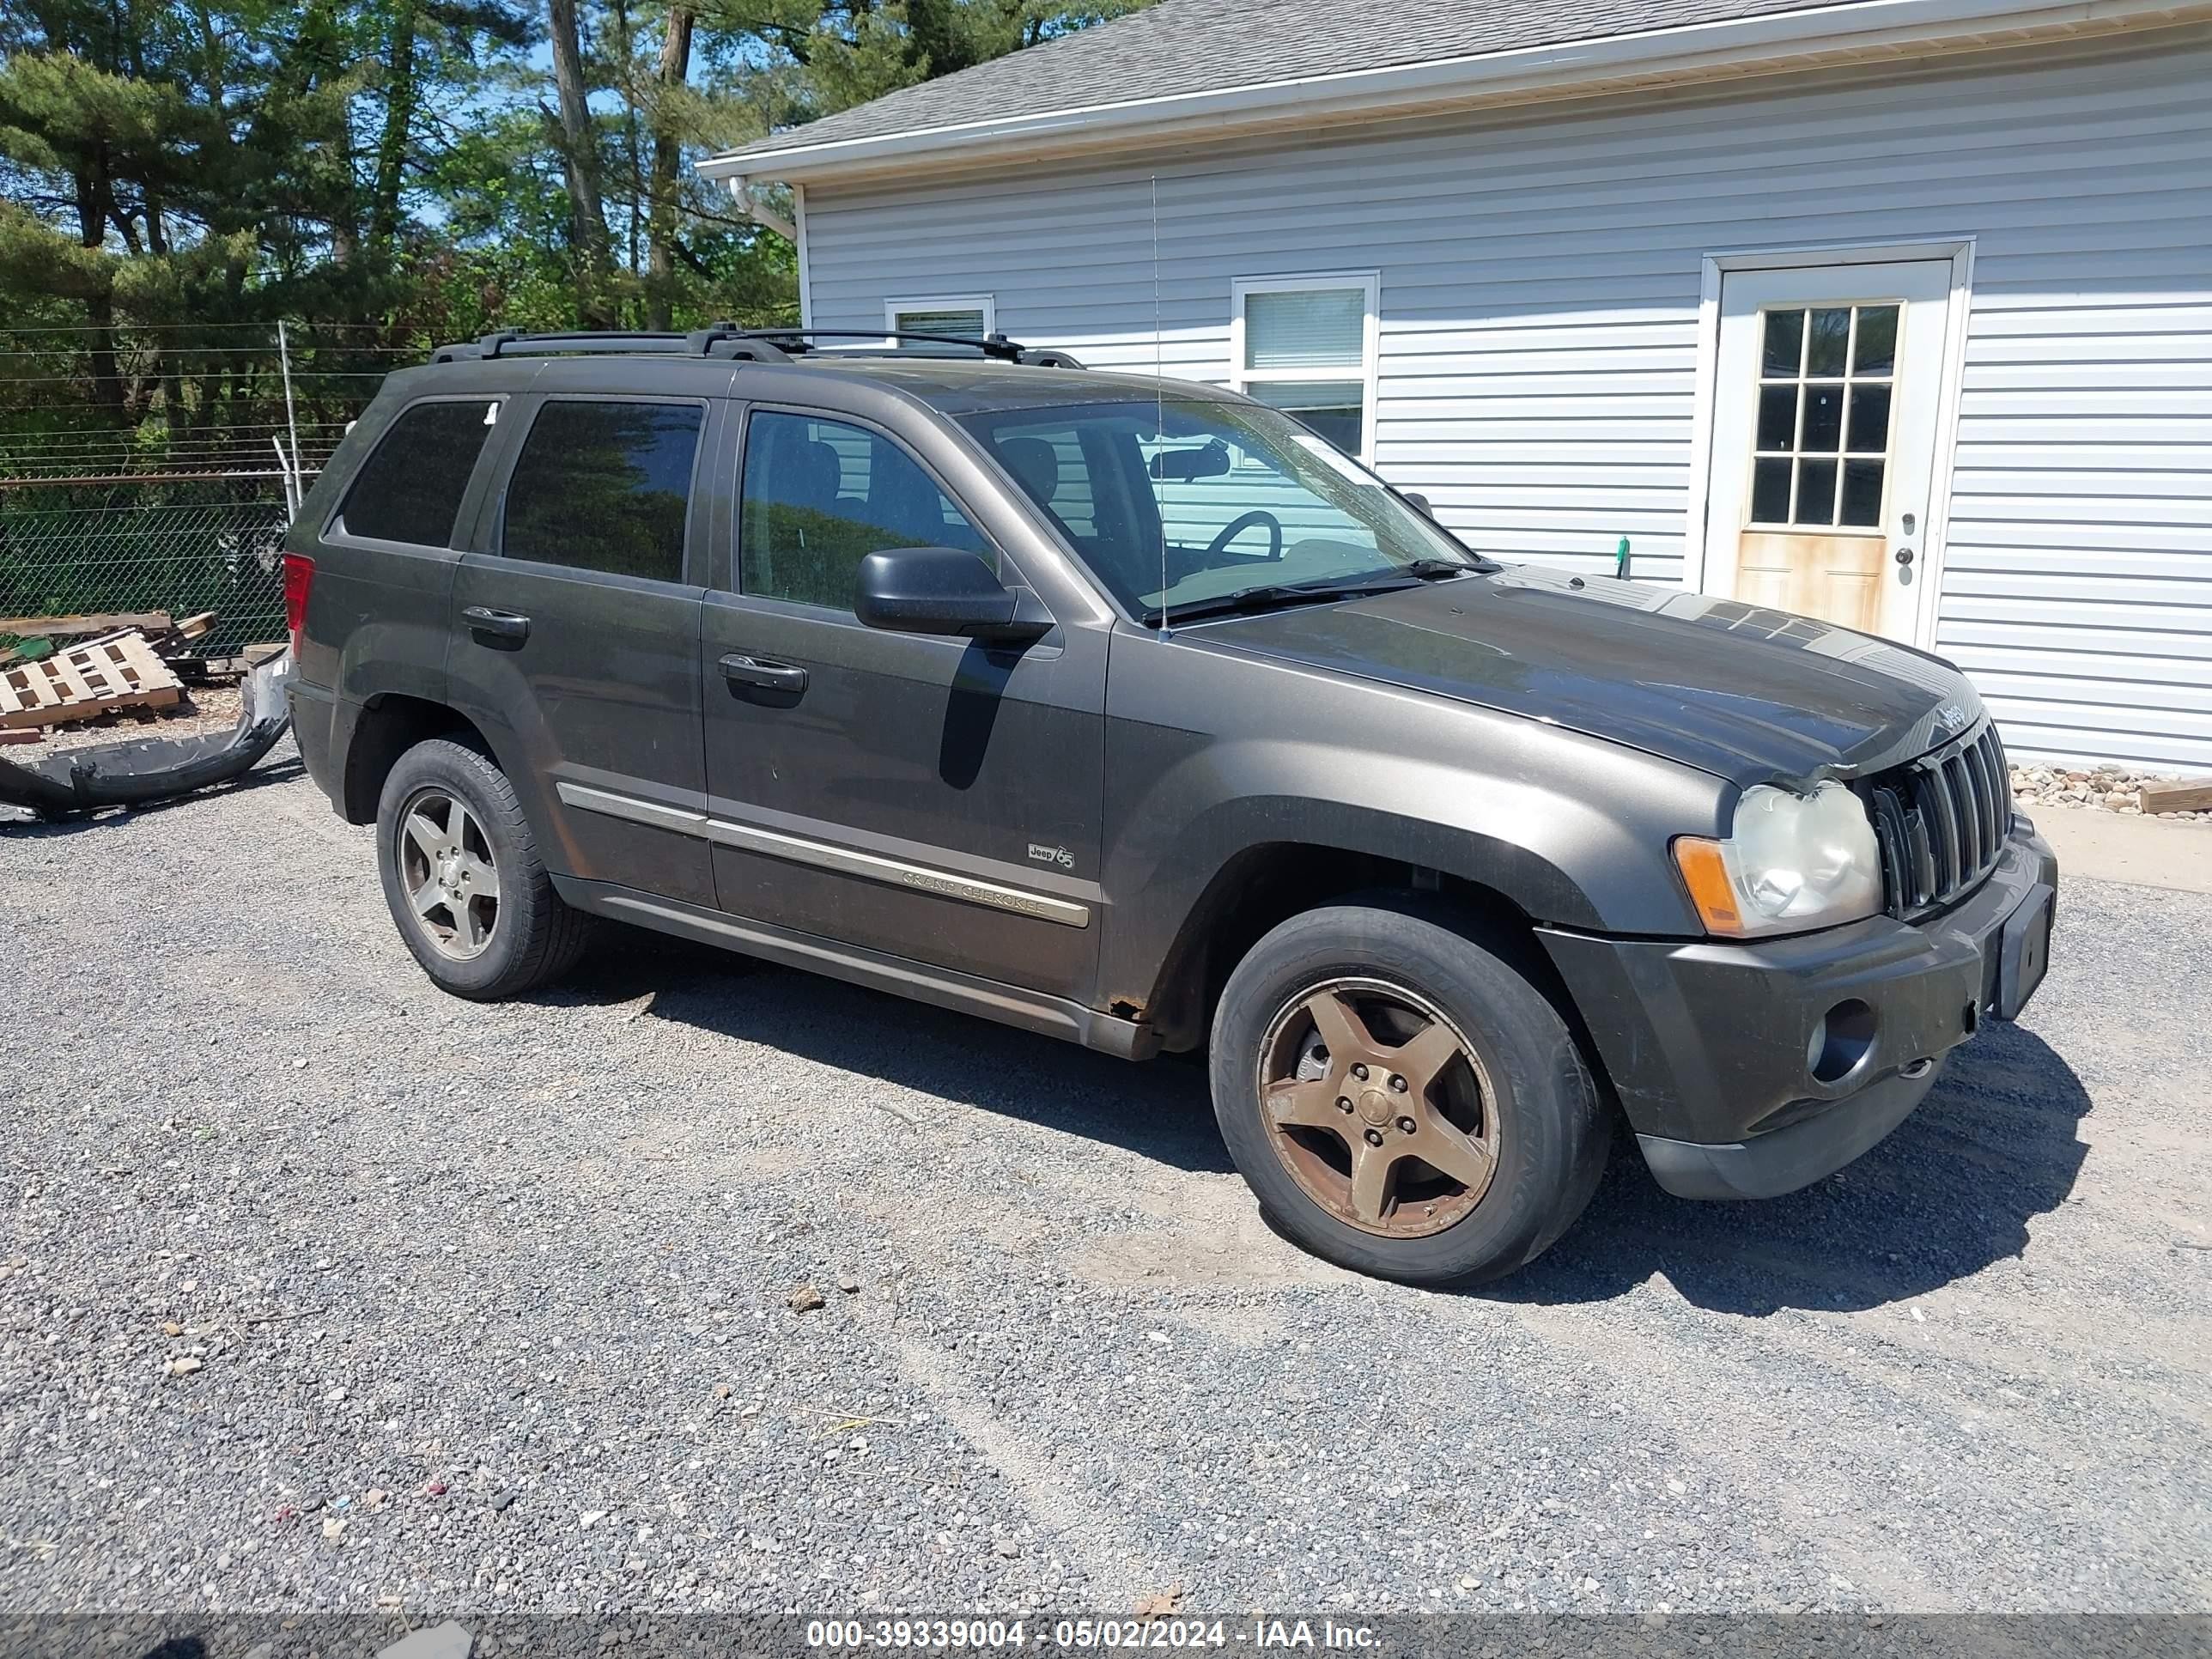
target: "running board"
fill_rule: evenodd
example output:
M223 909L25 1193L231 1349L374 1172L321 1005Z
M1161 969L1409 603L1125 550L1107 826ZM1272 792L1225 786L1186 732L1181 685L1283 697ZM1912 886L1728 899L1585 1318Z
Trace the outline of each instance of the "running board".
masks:
M555 874L551 878L563 900L580 909L744 954L1070 1042L1124 1059L1146 1060L1158 1053L1158 1035L1149 1026L1093 1010L1074 1000L1048 995L695 906L646 895L623 887Z

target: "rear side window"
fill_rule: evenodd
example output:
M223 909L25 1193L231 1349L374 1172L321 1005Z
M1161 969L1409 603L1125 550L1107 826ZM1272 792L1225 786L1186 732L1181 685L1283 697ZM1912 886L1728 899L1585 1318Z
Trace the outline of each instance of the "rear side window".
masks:
M360 471L348 493L341 516L345 532L355 536L442 549L450 547L462 498L489 432L492 403L483 400L422 402L406 409L392 424Z
M840 422L761 411L751 416L747 427L740 511L739 582L744 593L850 611L857 567L868 553L896 547L945 546L974 552L997 568L996 556L982 535L915 459L896 444L878 434Z
M685 531L690 487L704 410L696 404L552 399L542 407L527 435L507 487L501 551L509 557L671 582L683 581Z

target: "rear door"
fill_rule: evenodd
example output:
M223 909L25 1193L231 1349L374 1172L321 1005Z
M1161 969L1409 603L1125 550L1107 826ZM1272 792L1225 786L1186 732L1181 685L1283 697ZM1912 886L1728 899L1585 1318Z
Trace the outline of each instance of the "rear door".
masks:
M448 658L454 702L482 727L521 795L550 866L560 872L710 907L714 900L708 848L696 834L654 823L655 812L697 815L705 798L698 654L713 401L702 397L652 397L562 389L593 384L588 366L553 365L500 421L514 424L504 482L454 582L454 641Z
M882 548L945 544L975 552L1015 588L1032 583L1003 550L1021 533L979 466L907 411L841 407L838 388L824 387L821 407L754 405L744 419L733 566L707 598L702 638L711 833L720 905L737 915L1036 991L1080 997L1091 986L1104 920L1097 875L1108 623L1060 602L1051 633L1016 649L866 628L853 613L853 577L865 554Z

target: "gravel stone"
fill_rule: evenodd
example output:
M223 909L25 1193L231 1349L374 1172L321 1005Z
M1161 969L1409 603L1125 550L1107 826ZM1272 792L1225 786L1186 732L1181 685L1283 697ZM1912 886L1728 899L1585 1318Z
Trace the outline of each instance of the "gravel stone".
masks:
M1138 1066L816 978L646 938L611 938L569 984L516 1004L477 1006L437 993L407 957L378 895L368 832L343 825L283 755L239 787L88 823L0 829L12 981L37 997L0 1026L0 1071L15 1091L0 1151L0 1571L10 1610L420 1610L417 1624L505 1613L935 1610L1324 1609L2204 1611L2212 1602L2212 1170L2199 1084L2212 1070L2203 963L2212 896L2068 882L2047 984L2020 1026L1985 1030L1900 1130L1836 1178L1766 1204L1692 1205L1659 1194L1626 1138L1583 1223L1521 1276L1472 1293L1423 1292L1353 1278L1269 1233L1225 1159L1197 1066ZM845 1262L870 1290L797 1320L783 1287L830 1281Z

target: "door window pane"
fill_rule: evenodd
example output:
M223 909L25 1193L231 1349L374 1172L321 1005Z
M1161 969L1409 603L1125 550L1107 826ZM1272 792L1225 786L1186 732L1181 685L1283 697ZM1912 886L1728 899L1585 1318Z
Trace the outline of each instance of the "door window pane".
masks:
M1765 375L1795 378L1801 369L1804 313L1801 309L1765 313L1762 369Z
M1887 447L1892 388L1887 383L1855 385L1851 390L1849 449L1860 453L1885 453Z
M857 565L868 553L896 547L947 546L973 552L996 568L996 556L982 535L912 457L889 439L850 423L763 411L748 421L740 505L738 585L744 594L851 611Z
M1880 523L1886 465L1882 460L1852 459L1844 462L1843 490L1839 523L1853 526L1874 526Z
M1887 375L1893 373L1899 307L1892 305L1861 307L1857 310L1852 370L1856 375Z
M507 488L501 550L506 556L671 582L681 582L690 489L703 411L696 405L555 398L543 405L529 432Z
M1799 462L1798 492L1793 521L1799 526L1832 526L1835 522L1835 497L1838 463L1833 459L1808 459Z
M1799 388L1794 384L1765 386L1760 389L1756 445L1759 450L1786 452L1795 447Z
M1364 361L1365 289L1348 287L1294 291L1254 292L1245 295L1245 368L1255 369L1360 366Z
M1747 523L1780 526L1873 527L1879 523L1893 392L1896 338L1901 307L1890 304L1839 306L1763 313ZM1874 459L1843 468L1838 457L1845 453Z
M451 546L459 504L489 432L493 404L488 400L422 402L405 410L383 436L349 490L341 515L345 531L351 535L441 549Z
M1782 523L1789 519L1793 464L1786 458L1760 458L1754 464L1751 516L1755 522Z
M1850 310L1847 307L1814 309L1811 313L1805 370L1808 376L1840 376L1844 373L1846 346L1849 334Z
M1834 453L1840 450L1844 392L1841 384L1814 384L1805 387L1805 410L1803 427L1799 448L1808 453Z

